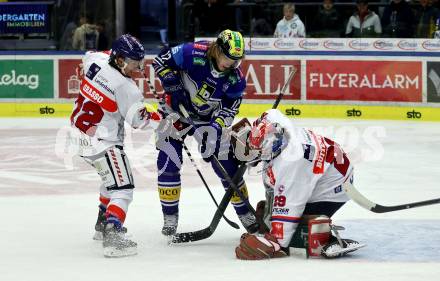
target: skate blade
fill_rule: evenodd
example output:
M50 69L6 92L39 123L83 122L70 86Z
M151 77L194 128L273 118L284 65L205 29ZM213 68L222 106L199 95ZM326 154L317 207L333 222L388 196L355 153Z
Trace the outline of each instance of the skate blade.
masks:
M93 240L98 241L102 241L103 239L103 233L99 231L96 231L93 237ZM128 239L129 239L133 236L130 234L125 234L124 237Z
M357 250L366 246L366 244L358 244L358 245L345 248L342 248L335 250L323 252L323 256L327 258L334 258L346 255L347 254Z
M122 249L118 249L114 247L107 247L103 249L103 251L104 257L111 258L116 258L130 256L137 255L137 247L133 247Z

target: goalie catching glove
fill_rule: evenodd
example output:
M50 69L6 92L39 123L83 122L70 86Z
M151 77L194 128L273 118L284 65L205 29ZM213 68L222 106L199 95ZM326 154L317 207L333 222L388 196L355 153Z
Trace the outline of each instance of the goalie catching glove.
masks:
M278 258L288 256L288 249L285 249L280 246L276 238L269 233L267 233L263 236L259 236L252 234L245 233L241 237L239 246L235 248L236 258L243 260L258 260L274 258Z

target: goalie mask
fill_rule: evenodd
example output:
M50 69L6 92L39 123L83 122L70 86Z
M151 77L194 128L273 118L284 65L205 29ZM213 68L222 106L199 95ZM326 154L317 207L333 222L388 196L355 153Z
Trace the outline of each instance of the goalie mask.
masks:
M263 117L254 124L249 135L249 144L250 148L259 152L259 156L257 157L256 161L270 161L278 156L281 152L287 145L288 141L287 139L287 135L284 130L279 123L271 122Z

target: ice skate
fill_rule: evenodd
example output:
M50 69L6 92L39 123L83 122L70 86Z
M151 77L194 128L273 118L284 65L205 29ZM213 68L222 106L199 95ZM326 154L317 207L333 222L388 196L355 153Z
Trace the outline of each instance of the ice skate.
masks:
M344 256L351 252L355 251L361 248L366 246L366 244L362 244L356 241L349 239L341 239L342 244L342 246L338 240L331 242L322 248L322 252L321 253L323 257L328 258L335 258Z
M246 214L238 215L239 218L243 226L244 226L248 233L256 233L259 229L259 225L256 218L251 212L247 212Z
M125 234L121 227L119 230L113 223L107 223L104 230L103 245L103 252L105 257L121 257L135 255L137 254L137 243L125 237Z
M165 215L164 213L164 224L161 231L163 235L168 236L174 235L176 233L178 224L178 213L171 215Z
M100 207L97 220L95 226L95 233L92 240L101 241L103 240L103 234L105 226L106 219L105 214L105 210L102 210ZM123 233L127 233L127 229L125 227L121 227L123 228L121 229Z

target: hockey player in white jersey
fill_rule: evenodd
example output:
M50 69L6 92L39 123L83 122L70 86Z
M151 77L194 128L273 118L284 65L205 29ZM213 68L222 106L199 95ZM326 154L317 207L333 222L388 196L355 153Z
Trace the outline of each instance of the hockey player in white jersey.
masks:
M309 256L323 256L329 258L341 256L364 246L353 240L340 238L336 227L331 224L331 216L349 200L341 186L347 180L352 181L353 167L348 158L338 144L331 140L304 128L295 127L290 120L279 111L272 109L263 114L253 125L248 140L250 148L256 150L259 155L258 160L263 162L263 179L266 190L266 199L265 206L260 203L257 209L257 214L265 208L264 222L270 230L264 237L250 234L245 234L236 250L236 256L240 259L259 259L288 256L290 247L306 248Z
M160 121L160 115L153 111L149 111L142 102L143 98L142 93L131 78L134 73L143 67L144 49L140 42L133 36L126 34L114 41L110 52L87 52L82 60L83 74L81 81L80 92L70 119L72 126L80 131L81 145L79 153L86 161L94 167L101 178L99 214L95 227L96 232L94 239L99 240L103 239L104 255L108 257L134 255L137 251L137 244L124 236L126 230L123 226L128 207L133 197L134 182L128 159L123 149L124 135L124 121L134 128L144 128L152 121Z

